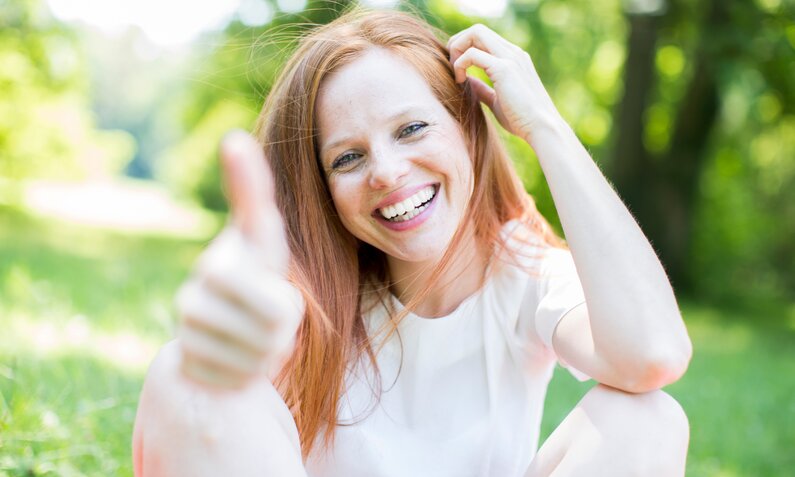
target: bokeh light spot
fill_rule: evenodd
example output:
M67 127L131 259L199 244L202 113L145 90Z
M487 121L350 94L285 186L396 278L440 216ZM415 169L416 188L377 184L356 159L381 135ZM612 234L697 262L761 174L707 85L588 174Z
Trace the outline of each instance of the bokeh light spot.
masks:
M678 47L672 45L668 45L658 49L655 61L657 68L663 75L674 78L681 74L685 65L685 58L682 50Z

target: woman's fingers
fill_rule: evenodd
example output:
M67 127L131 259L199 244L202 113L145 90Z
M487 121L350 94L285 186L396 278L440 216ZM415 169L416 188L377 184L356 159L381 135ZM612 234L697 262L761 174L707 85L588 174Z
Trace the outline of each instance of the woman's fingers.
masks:
M236 228L231 227L220 234L203 255L196 268L196 275L207 292L215 293L246 311L253 319L270 328L277 322L297 326L297 322L303 314L303 299L299 291L280 274L263 266L251 257L264 252L248 242Z
M183 286L177 296L176 305L181 317L181 341L186 349L185 360L196 360L233 371L239 375L251 376L250 364L259 363L266 369L283 358L290 349L304 312L304 303L300 292L280 274L262 266L260 261L251 258L260 251L236 227L230 226L219 235L202 256L195 270L194 277ZM206 382L209 378L205 376L200 379ZM192 366L201 369L204 365Z
M179 332L183 359L182 370L185 375L197 382L214 387L239 388L281 361L290 350L304 311L304 302L300 292L286 279L289 263L289 250L283 221L275 200L275 184L261 146L247 133L236 131L226 135L221 147L221 159L233 223L223 231L202 255L189 282L184 285L177 297L176 304L182 321Z
M477 99L488 107L501 125L506 125L510 123L501 105L498 97L496 91L483 81L475 77L469 76L467 79Z
M475 24L451 37L448 42L447 46L450 53L450 61L453 63L463 54L469 49L473 47L492 54L498 57L506 58L516 53L518 48L484 25L480 24Z
M180 367L181 373L193 382L215 389L235 389L242 388L249 381L249 377L238 373L228 368L214 364L210 361L205 359L203 353L201 356L194 353L193 348L187 348L180 339L180 345L182 356Z
M473 91L479 101L487 105L490 109L494 110L496 105L496 92L488 85L483 81L477 78L471 76L467 78Z
M476 66L484 70L494 88L469 77L472 88L480 101L489 106L503 127L508 131L527 140L531 138L535 129L541 124L560 121L559 114L542 83L528 54L483 25L475 25L453 36L448 43L451 63L453 67L456 82L461 83L467 80L466 70L471 66Z
M268 339L269 327L264 326L257 320L251 320L246 312L229 302L217 296L206 292L197 280L191 280L182 287L177 297L177 303L185 325L197 328L208 334L214 334L228 341L249 349L258 356L263 356L269 351L266 345Z
M179 331L178 335L183 354L183 369L192 373L188 377L197 378L201 381L214 381L221 385L225 382L238 382L250 379L265 369L262 361L253 353L217 335L205 333L201 330L190 326L182 326Z
M269 197L270 187L270 180L264 162L264 158L256 143L249 135L242 131L235 130L227 134L224 138L221 145L221 159L225 182L228 193L232 218L234 222L249 239L256 241L264 209L268 208L273 196Z
M247 133L240 131L233 131L226 135L221 146L221 159L233 223L240 229L246 239L259 248L266 265L281 273L285 273L289 260L289 256L282 219L275 202L274 183L269 166L260 145Z
M471 66L477 66L484 70L491 79L499 72L497 71L502 65L503 60L487 52L475 47L470 47L453 62L453 66L457 83L462 83L467 79L466 70Z

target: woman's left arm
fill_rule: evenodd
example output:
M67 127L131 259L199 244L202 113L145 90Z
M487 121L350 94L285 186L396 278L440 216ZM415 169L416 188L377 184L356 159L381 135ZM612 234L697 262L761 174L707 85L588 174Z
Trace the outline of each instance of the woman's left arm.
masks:
M481 101L491 109L504 128L527 141L535 151L550 188L584 291L587 305L576 308L562 318L553 335L553 348L563 360L602 383L631 392L644 392L661 387L677 380L687 368L692 352L692 347L670 284L664 270L647 238L567 123L561 117L541 82L528 54L482 25L475 25L452 37L448 44L457 82L468 80ZM483 69L492 82L493 88L475 78L466 76L466 68L474 65Z

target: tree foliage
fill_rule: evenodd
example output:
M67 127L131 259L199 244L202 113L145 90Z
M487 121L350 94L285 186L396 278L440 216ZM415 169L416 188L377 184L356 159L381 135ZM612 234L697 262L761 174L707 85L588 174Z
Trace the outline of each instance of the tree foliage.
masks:
M795 198L794 133L795 24L792 4L767 1L673 0L652 15L643 16L631 11L631 2L570 0L513 0L501 19L478 19L463 14L448 0L413 1L411 7L450 35L476 22L483 22L529 51L556 104L624 198L659 252L679 291L725 297L737 294L795 296ZM195 133L208 138L205 121L231 100L238 105L237 124L251 124L294 41L308 25L330 21L346 4L314 1L300 14L281 14L262 28L249 28L236 21L228 26L224 40L204 66L207 81L196 84L187 122ZM513 138L506 138L525 182L544 213L556 221L553 203L531 150ZM207 204L221 205L215 165L206 169L201 189ZM213 138L220 136L225 128L219 119ZM206 152L205 163L215 164L212 150Z
M86 88L86 66L75 33L67 27L53 20L40 0L17 0L0 4L0 112L0 177L16 180L28 177L77 178L118 172L129 159L135 146L129 134L123 131L101 131L96 128Z
M665 263L678 291L721 297L747 295L795 297L795 54L795 5L789 0L670 0L658 2L563 0L512 0L501 18L477 18L463 14L452 0L415 0L403 4L451 35L475 22L485 23L530 53L556 104L635 215ZM224 209L217 162L217 143L225 132L234 127L250 129L274 80L303 31L337 17L351 2L312 0L301 13L280 13L278 1L264 0L276 14L264 25L251 27L234 18L222 33L210 33L196 42L189 61L177 70L184 82L155 82L157 89L142 96L134 91L135 70L164 71L174 65L132 61L133 44L113 63L113 52L99 52L94 39L50 20L39 0L19 0L2 5L3 28L0 34L0 176L16 178L45 175L81 177L96 169L115 170L135 154L134 170L165 181L181 194L195 196L205 207ZM527 189L534 195L542 211L556 224L554 205L533 152L519 140L505 136ZM124 71L123 80L109 80L108 68ZM661 4L654 12L639 11L638 5ZM87 66L86 52L104 66ZM128 134L96 128L124 129Z

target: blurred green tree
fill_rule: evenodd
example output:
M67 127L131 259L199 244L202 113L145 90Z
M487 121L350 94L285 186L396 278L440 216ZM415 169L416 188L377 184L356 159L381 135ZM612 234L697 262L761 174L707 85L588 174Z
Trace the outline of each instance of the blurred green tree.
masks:
M793 210L795 175L785 156L795 153L792 141L785 139L775 147L747 148L775 129L791 129L795 116L795 52L793 48L794 6L771 2L703 0L698 2L670 1L645 2L625 1L625 12L630 29L627 61L624 70L624 94L617 113L616 137L609 168L611 178L656 247L678 290L718 293L751 288L768 293L785 294L795 291L795 249L791 239L795 234L795 217ZM736 162L747 170L736 177L727 176L717 161ZM764 187L756 177L764 169L778 177L775 191ZM709 194L708 186L723 187L723 195ZM731 243L740 233L743 251ZM744 194L746 201L737 201L727 195ZM755 78L753 85L742 79L749 74ZM721 201L731 201L732 207L722 206ZM754 102L762 114L753 114ZM766 201L767 211L758 207ZM760 223L761 216L771 219Z
M415 0L407 3L444 31L454 33L476 22L485 23L530 53L557 106L616 187L652 241L679 292L720 297L748 296L795 297L795 164L795 113L795 29L793 3L779 0L737 0L657 1L512 0L501 18L476 18L463 14L452 0ZM162 160L161 176L180 182L185 190L197 192L205 206L224 208L216 160L216 142L230 126L250 128L273 81L300 34L308 27L330 21L351 3L314 0L300 13L278 13L268 24L255 28L234 20L203 65L189 92L182 120L188 133ZM554 205L532 151L518 140L506 137L523 179L542 210L555 223Z
M217 46L203 60L194 74L187 93L182 115L182 122L186 132L182 140L166 151L157 163L156 174L185 193L193 193L205 207L216 210L225 210L226 202L222 192L217 156L217 147L222 136L232 128L251 129L268 92L282 66L302 32L314 25L327 23L341 14L352 2L338 0L333 2L317 0L309 1L302 12L295 13L279 12L277 2L270 0L266 0L276 14L270 23L257 27L246 26L239 18L229 23L221 40L212 40ZM200 42L203 46L209 42Z
M96 129L86 90L85 71L86 66L75 35L68 27L53 20L46 7L41 0L16 0L0 4L0 121L0 178L10 180L13 185L20 179L31 177L74 178L106 174L120 170L132 155L135 145L130 135L122 131L103 131Z

